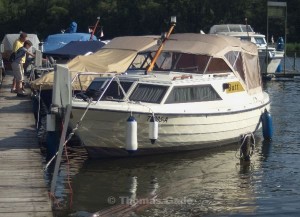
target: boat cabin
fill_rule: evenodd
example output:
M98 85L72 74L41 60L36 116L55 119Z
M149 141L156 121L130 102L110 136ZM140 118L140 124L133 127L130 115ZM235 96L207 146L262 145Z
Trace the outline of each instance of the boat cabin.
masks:
M167 42L156 61L152 72L148 73L147 70L157 51L157 45L139 53L137 55L128 69L123 75L117 75L113 77L103 77L97 78L90 84L85 93L87 98L91 98L95 101L128 101L164 104L170 103L195 102L221 100L221 91L228 89L230 85L222 85L230 80L238 82L237 90L245 90L250 94L262 91L257 49L252 43L244 42L232 37L213 35L187 34L174 34ZM213 85L218 82L218 91Z
M166 80L158 82L151 81L135 78L131 79L125 77L105 78L104 77L95 79L88 88L84 94L96 101L126 101L150 103L164 104L181 103L196 102L209 101L222 100L220 96L211 84L199 83L199 81L191 83L189 82L182 82L181 78L177 82L175 78L171 83ZM187 80L191 78L186 77Z

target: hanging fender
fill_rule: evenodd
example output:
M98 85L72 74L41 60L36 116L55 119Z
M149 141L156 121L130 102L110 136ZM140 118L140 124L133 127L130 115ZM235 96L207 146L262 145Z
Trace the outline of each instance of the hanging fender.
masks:
M265 140L271 140L273 135L273 126L271 114L265 109L264 112L261 117L262 124L263 136Z
M156 120L154 115L152 115L149 122L149 138L151 142L151 144L154 144L158 137L158 122Z
M138 149L137 134L137 122L135 118L131 115L127 120L126 125L126 144L125 149L129 152L134 152Z

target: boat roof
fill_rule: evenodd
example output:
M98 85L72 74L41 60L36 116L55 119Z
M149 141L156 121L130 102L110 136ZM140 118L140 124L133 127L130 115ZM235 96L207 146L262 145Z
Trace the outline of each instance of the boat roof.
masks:
M213 77L208 74L195 74L178 72L174 71L164 72L157 72L148 74L144 74L144 70L139 73L132 73L115 75L121 80L119 81L138 81L143 82L160 84L165 85L190 83L201 82L205 82L219 79L222 80L230 78L236 78L233 73L227 72L229 73L221 73L217 74ZM99 81L107 79L107 77L98 77L93 80L95 81Z
M81 55L77 56L73 59L67 64L70 72L72 74L72 78L74 78L78 72L116 72L118 73L125 72L135 57L138 52L146 49L156 44L156 39L160 36L124 36L120 37L117 37L113 39L107 44L98 51L97 52L87 56L83 56ZM31 83L31 87L35 89L41 88L41 86L45 89L51 89L53 84L53 71L44 75L40 78L35 80ZM92 82L87 78L87 83Z
M260 37L265 38L265 35L255 32L254 31L250 25L240 24L223 24L219 25L216 25L212 26L209 32L209 34L218 34L231 36L238 37L251 37L249 36L256 37Z
M250 42L246 41L242 41L237 38L223 35L206 34L190 33L182 33L180 34L174 34L170 36L169 40L164 44L163 51L175 52L193 54L198 54L219 57L223 57L226 52L233 51L242 51L248 53L252 55L258 55L257 46ZM146 51L156 51L159 45L155 45Z
M126 71L129 66L138 52L147 49L157 43L155 39L159 36L123 36L121 37L117 37L113 39L100 50L92 55L84 56L78 56L70 61L68 64L70 71L75 72L86 72L90 71L95 72L118 72L120 73Z
M220 24L218 25L213 25L210 29L209 33L212 34L216 34L220 32L254 32L254 31L250 25L242 24Z

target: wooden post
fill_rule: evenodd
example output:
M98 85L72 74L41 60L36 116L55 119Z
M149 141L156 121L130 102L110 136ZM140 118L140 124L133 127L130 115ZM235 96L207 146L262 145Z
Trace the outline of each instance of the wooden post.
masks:
M296 68L296 56L297 56L295 51L294 56L293 69L295 72Z

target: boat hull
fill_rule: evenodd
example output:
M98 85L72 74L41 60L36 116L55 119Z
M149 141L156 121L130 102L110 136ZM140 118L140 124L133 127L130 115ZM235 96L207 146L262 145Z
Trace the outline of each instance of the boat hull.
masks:
M268 64L266 64L266 57L265 53L261 53L260 52L259 57L261 72L264 73L274 73L278 72L278 68L280 64L282 59L283 59L283 53L280 53L272 57L269 57L268 60Z
M148 137L149 131L149 121L152 114L146 113L133 113L138 125L137 129L138 149L135 153L130 153L125 150L126 132L126 121L130 115L130 112L117 112L108 110L94 109L90 109L86 114L79 128L76 133L80 138L89 153L90 157L102 157L139 155L197 149L210 148L234 143L239 141L241 135L258 130L261 126L261 115L265 109L269 110L269 103L258 107L243 111L212 113L186 114L155 114L159 123L158 138L153 145ZM82 115L85 109L73 107L72 111L71 126L73 128Z

